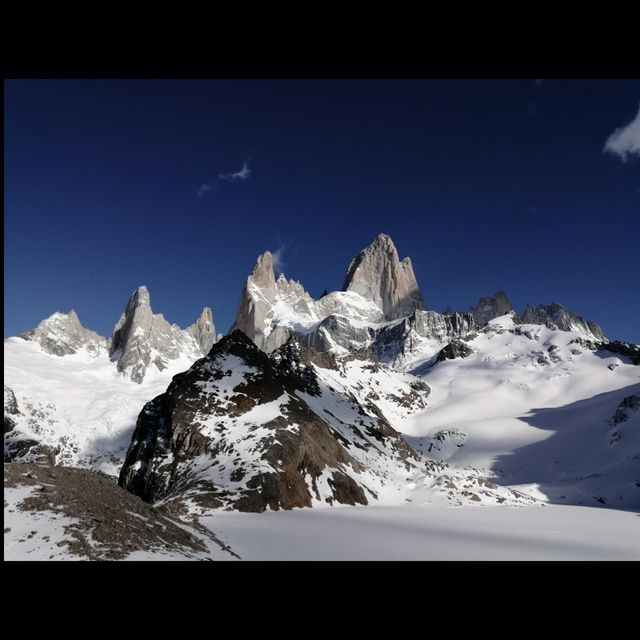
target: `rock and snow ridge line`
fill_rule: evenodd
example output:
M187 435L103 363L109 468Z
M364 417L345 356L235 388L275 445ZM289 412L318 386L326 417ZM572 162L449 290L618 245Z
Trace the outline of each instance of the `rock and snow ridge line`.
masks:
M492 474L473 468L451 469L447 463L426 459L395 430L406 417L427 408L428 386L415 377L395 371L376 362L319 353L293 339L268 356L240 331L232 332L186 372L175 377L167 392L148 403L141 412L119 481L122 486L148 501L199 515L222 509L256 512L304 507L325 507L337 504L399 504L416 500L439 501L446 504L534 504L538 500L523 491L500 486L491 481Z
M381 234L351 261L342 291L327 293L317 300L312 298L300 282L287 279L282 273L276 280L271 252L266 252L259 257L243 288L236 318L231 330L240 329L265 351L274 351L294 335L303 343L320 351L345 353L353 349L370 348L380 360L404 369L426 361L452 340L464 338L485 326L491 320L513 311L511 303L504 291L482 299L465 313L456 313L449 310L442 314L427 309L409 258L401 261L391 237ZM565 331L580 331L588 338L600 342L607 341L601 328L561 305L553 303L549 305L527 306L518 322L554 325Z
M117 326L119 348L114 351L112 342L82 328L75 313L52 315L50 326L31 331L29 342L15 338L5 341L5 372L20 413L5 412L5 426L14 424L5 440L5 456L44 462L54 459L59 463L87 466L118 474L141 406L165 389L174 374L189 368L215 334L211 314L206 309L195 324L176 337L165 319L152 313L147 289L142 287L135 292ZM475 349L474 340L485 331L479 325L511 305L503 293L482 300L466 314L441 314L418 307L405 318L387 320L378 304L353 290L324 295L319 302L305 297L303 286L281 275L276 281L268 253L255 268L251 291L266 305L266 340L288 340L292 331L302 343L344 357L358 349L384 363L428 377L436 361L457 360ZM534 315L537 324L517 326L512 330L535 335L541 326L551 331L576 332L574 350L586 349L601 354L604 348L619 355L621 362L639 362L640 347L624 343L595 341L590 324L556 304ZM383 255L374 258L381 264L403 264L388 254L390 238L386 237L377 242ZM393 407L392 425L402 427L406 420L402 407ZM545 359L553 363L556 353L540 353L530 362L543 367ZM320 320L321 313L308 320L318 302L332 313ZM265 287L275 289L277 300L274 306L265 295ZM611 360L609 367L620 377L619 363ZM457 425L442 424L440 431L456 430ZM520 362L529 367L530 357L523 353ZM117 367L121 367L126 379L118 374ZM131 377L139 384L130 386Z
M150 367L161 372L169 366L169 362L185 356L192 361L205 354L220 337L216 332L211 308L205 307L195 323L183 330L178 325L167 322L161 314L153 314L149 292L145 286L140 286L132 294L123 313L113 329L111 338L107 339L82 326L76 312L72 310L67 314L58 311L44 320L34 329L25 332L19 337L38 343L45 352L62 357L83 352L97 358L106 352L116 364L117 370L135 382L141 383Z

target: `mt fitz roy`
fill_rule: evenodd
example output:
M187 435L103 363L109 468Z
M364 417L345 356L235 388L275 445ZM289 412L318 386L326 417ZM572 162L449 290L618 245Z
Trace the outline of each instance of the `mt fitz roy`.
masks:
M38 480L48 472L55 500L45 505L71 515L61 496L77 481L93 486L94 478L111 479L102 491L120 505L141 498L156 517L192 527L195 518L227 510L254 512L353 505L445 504L450 506L563 504L640 509L640 346L607 338L599 325L558 304L528 306L518 314L503 291L483 298L467 311L430 311L408 258L401 259L391 238L383 233L350 261L342 289L314 299L300 282L275 274L272 253L260 255L242 290L236 319L227 335L217 333L209 306L185 330L152 311L150 292L142 285L132 294L109 339L83 327L75 311L54 314L29 331L5 340L5 482L19 487L15 469L22 467ZM66 552L82 556L123 558L144 543L133 523L128 543L106 535L102 547L95 542L96 528L74 510L83 543ZM183 541L184 529L175 528L184 557L203 554L197 528ZM147 549L169 544L150 540L145 532Z

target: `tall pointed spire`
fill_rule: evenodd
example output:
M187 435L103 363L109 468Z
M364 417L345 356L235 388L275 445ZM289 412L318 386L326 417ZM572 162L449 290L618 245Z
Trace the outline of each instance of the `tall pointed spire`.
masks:
M349 267L343 290L356 292L377 305L388 320L405 316L418 309L427 309L417 283L410 258L406 258L400 261L396 247L388 235L380 234L373 242L353 259Z

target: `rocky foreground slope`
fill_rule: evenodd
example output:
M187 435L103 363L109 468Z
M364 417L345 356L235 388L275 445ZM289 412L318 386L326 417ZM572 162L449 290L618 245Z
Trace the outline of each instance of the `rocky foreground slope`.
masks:
M110 478L89 470L61 467L45 467L33 464L4 464L4 560L152 560L171 559L175 560L226 559L237 556L211 532L195 522L186 523L175 518L166 509L154 507L118 487Z

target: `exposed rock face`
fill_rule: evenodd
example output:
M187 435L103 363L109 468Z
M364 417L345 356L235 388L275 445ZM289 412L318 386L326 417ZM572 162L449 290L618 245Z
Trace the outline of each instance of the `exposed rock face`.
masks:
M82 350L94 357L107 353L117 364L117 368L138 383L142 382L149 367L153 366L161 371L167 367L167 362L184 356L187 362L191 362L207 352L219 337L216 333L211 310L207 306L195 323L185 330L174 324L167 322L161 314L153 314L150 303L150 296L146 287L141 286L131 296L124 312L116 324L110 341L82 326L74 309L67 314L58 312L44 320L34 329L25 332L20 336L26 340L37 341L45 352L58 356L75 354Z
M161 372L167 365L167 360L174 360L185 354L193 360L203 353L192 334L182 330L176 325L168 323L161 314L153 314L150 303L150 296L146 287L141 286L132 295L124 312L114 328L110 351L111 358L117 361L118 370L128 375L135 382L141 383L149 367L153 365Z
M609 419L609 423L611 431L609 438L609 445L617 445L622 440L626 441L625 444L629 444L628 440L633 438L634 432L637 434L640 427L640 393L636 393L624 398L618 406L613 416ZM635 485L640 487L637 480Z
M259 257L251 274L248 278L243 289L236 319L231 331L240 330L252 340L260 348L269 352L277 348L286 342L295 330L318 321L318 317L315 311L315 302L299 283L282 275L276 281L273 269L273 255L267 251ZM293 323L288 322L291 317L295 318Z
M75 310L71 310L68 314L57 312L39 323L37 327L20 334L23 339L38 342L43 350L53 355L62 356L74 354L84 347L91 355L97 355L101 349L106 349L106 339L96 333L82 326Z
M419 358L424 359L435 355L441 348L452 340L468 337L473 334L476 328L473 317L469 314L456 313L451 315L445 315L432 311L417 311L397 323L383 328L377 335L372 345L372 351L380 361L390 363L395 366L401 366Z
M436 359L437 362L441 362L450 359L463 358L467 357L473 353L473 349L471 348L465 343L459 340L453 340L440 351Z
M26 402L22 406L21 411L13 390L4 384L4 462L30 462L43 465L55 465L61 445L46 444L41 436L41 428L43 424L55 426L55 421L51 420L50 407ZM60 433L60 442L64 441L66 437Z
M212 311L209 307L205 307L199 317L194 324L190 325L186 330L189 334L193 336L204 355L206 355L218 338L214 325Z
M609 341L597 346L601 349L628 357L634 365L640 365L640 345L636 345L629 343L617 341Z
M16 426L15 417L20 414L15 396L12 390L5 384L4 387L4 434L10 431Z
M616 426L622 423L629 421L633 415L633 412L640 413L640 393L635 393L623 399L618 406L615 413L608 423L612 426Z
M512 310L512 305L505 292L500 291L490 297L480 298L478 303L473 307L469 309L469 313L473 316L475 322L478 327L483 327L491 320L495 318L506 314Z
M347 316L333 314L326 317L310 331L299 336L301 342L319 351L335 352L337 347L347 350L365 347L371 344L377 333L376 329L371 326L353 324Z
M551 305L527 306L524 313L518 321L522 324L543 324L554 325L559 329L563 331L578 331L593 336L594 339L604 342L608 341L603 332L600 326L595 323L588 321L562 305L553 302Z
M127 558L134 553L145 559L199 559L228 558L233 552L210 532L196 525L176 520L167 510L153 507L120 488L110 479L94 471L62 467L41 467L31 463L4 465L5 509L5 550L22 559L47 560L51 559L118 560Z
M241 298L235 322L230 331L240 330L257 344L260 348L264 348L265 338L265 317L275 300L276 292L275 278L273 270L273 258L271 252L266 252L258 258L251 275L249 276L241 294Z
M425 304L414 274L410 258L406 258L400 261L396 247L390 237L381 233L372 244L358 254L350 264L343 288L344 291L353 291L370 300L379 307L386 320L397 319L410 314L416 310L426 310Z
M366 411L353 395L346 397L329 387L318 373L321 369L312 361L321 362L325 356L303 348L296 342L289 342L270 356L260 350L241 331L234 331L215 345L206 357L199 360L186 372L175 376L167 391L146 405L140 415L120 478L120 485L148 501L171 500L187 501L202 508L230 507L244 511L312 506L314 500L347 504L365 504L376 495L376 489L399 469L410 469L418 457L384 418Z
M337 351L368 346L375 336L377 325L408 315L417 309L426 309L409 258L401 261L391 239L383 233L351 262L343 291L323 294L320 300L314 300L298 282L281 275L276 280L273 270L273 257L269 251L260 256L243 289L236 320L231 330L241 330L263 350L271 353L294 335L306 344L322 350Z

